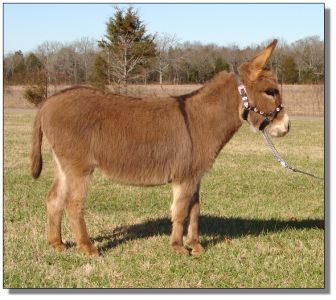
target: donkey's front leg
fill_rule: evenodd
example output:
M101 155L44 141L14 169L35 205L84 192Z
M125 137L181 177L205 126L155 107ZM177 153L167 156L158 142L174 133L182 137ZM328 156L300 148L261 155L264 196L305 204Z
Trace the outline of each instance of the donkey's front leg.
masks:
M199 215L200 211L199 194L200 182L197 186L197 189L192 197L190 205L189 214L189 222L187 238L186 244L187 246L188 247L192 249L191 254L194 255L200 255L204 250L199 241L198 222Z
M191 200L193 195L197 189L197 181L193 180L185 180L182 182L173 182L172 189L173 187L173 203L171 208L172 214L172 223L173 221L170 243L173 249L177 252L183 254L189 254L189 252L183 245L183 238L184 226L189 213L190 206Z

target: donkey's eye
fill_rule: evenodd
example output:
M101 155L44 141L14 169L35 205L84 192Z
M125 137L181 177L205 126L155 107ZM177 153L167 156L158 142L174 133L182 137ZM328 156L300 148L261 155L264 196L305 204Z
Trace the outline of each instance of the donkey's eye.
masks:
M266 90L265 89L265 93L270 96L274 96L273 97L278 94L279 94L279 91L276 89L270 88Z

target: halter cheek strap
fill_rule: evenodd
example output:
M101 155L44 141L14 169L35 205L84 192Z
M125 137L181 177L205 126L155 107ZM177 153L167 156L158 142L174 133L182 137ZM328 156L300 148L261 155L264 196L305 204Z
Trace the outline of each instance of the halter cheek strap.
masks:
M264 129L270 122L271 121L267 115L264 120L259 127L259 130L263 131ZM270 113L270 114L272 118L272 120L274 120L279 112L283 109L283 107L281 103L276 109L274 112Z
M264 130L269 123L274 119L275 119L279 112L283 109L283 105L281 103L273 112L267 113L261 111L255 107L250 106L248 100L248 98L245 86L241 83L239 78L239 81L238 90L242 100L244 108L242 116L243 119L246 120L248 119L248 115L250 111L252 111L259 114L265 118L259 127L259 130ZM237 78L237 74L236 72L236 76Z
M259 128L259 130L263 131L265 128L270 122L269 118L266 117L260 125Z

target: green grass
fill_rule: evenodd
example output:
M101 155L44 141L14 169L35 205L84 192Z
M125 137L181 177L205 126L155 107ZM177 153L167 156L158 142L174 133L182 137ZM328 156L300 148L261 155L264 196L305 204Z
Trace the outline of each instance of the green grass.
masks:
M180 256L171 251L169 246L171 190L169 186L146 188L123 186L108 181L99 171L94 173L87 204L86 219L90 235L102 255L93 259L76 252L67 217L63 225L64 239L70 247L65 253L57 253L46 244L46 212L45 199L52 180L52 164L48 148L44 145L44 168L40 180L34 181L29 174L29 153L33 112L5 112L4 120L4 288L98 287L102 288L147 287L275 288L324 288L324 182L283 169L275 160L260 135L252 133L245 124L223 150L211 171L204 176L201 188L201 214L200 225L201 241L207 251L199 258ZM318 175L323 176L323 120L293 120L290 134L283 138L274 140L279 152L293 165Z

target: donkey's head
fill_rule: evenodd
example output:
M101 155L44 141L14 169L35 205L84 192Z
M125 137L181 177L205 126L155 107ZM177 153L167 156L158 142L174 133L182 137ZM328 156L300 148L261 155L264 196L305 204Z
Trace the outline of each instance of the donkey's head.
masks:
M239 69L242 82L246 88L248 100L244 104L245 106L243 116L249 122L253 128L260 129L265 129L273 136L282 137L289 131L290 125L290 121L285 109L282 105L282 100L276 78L272 72L267 68L267 64L272 53L277 43L276 39L251 60L241 65Z

